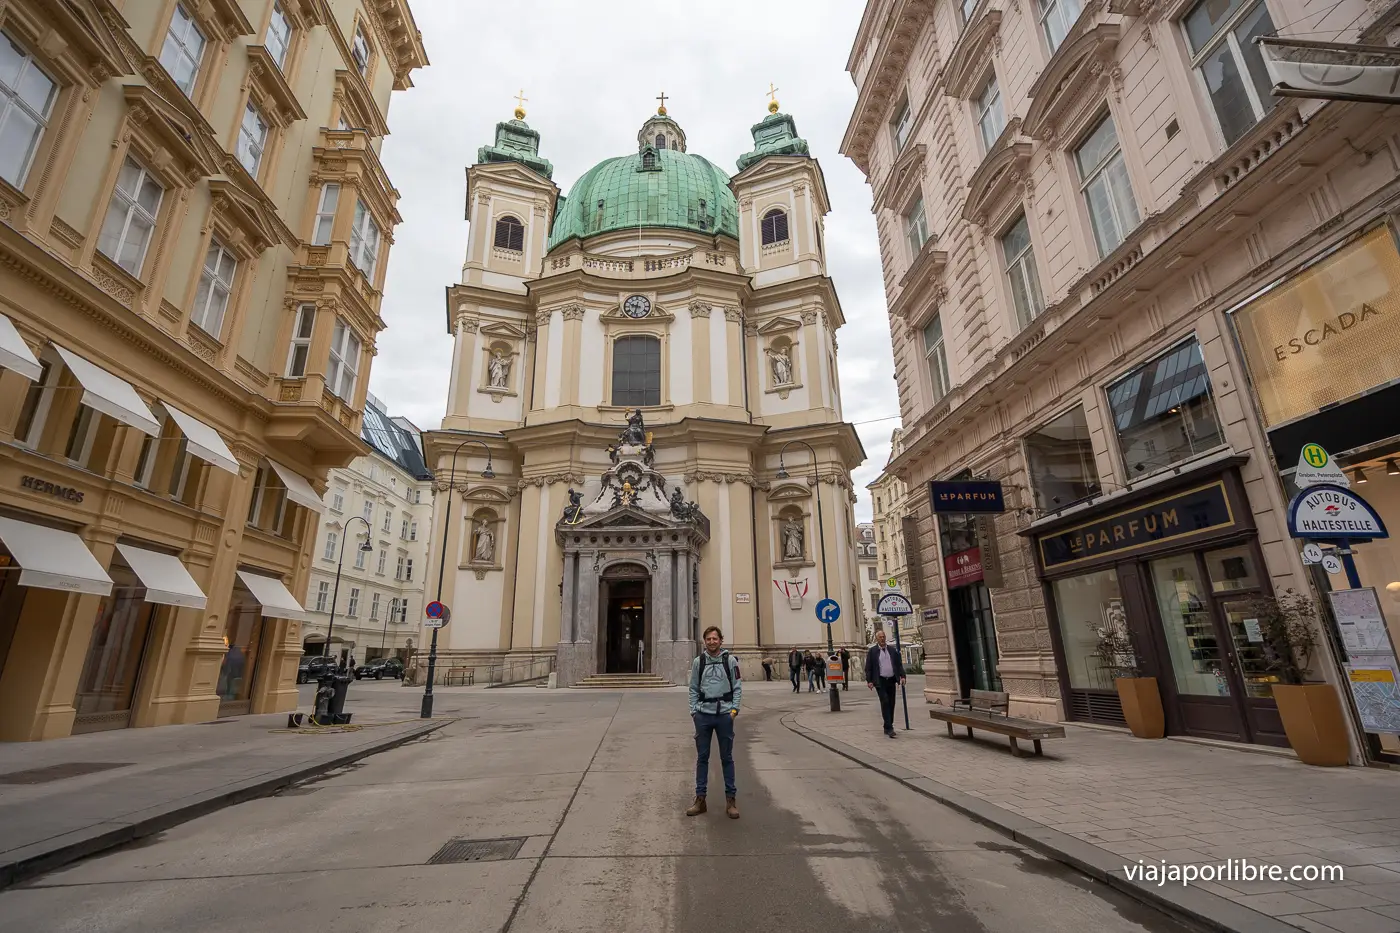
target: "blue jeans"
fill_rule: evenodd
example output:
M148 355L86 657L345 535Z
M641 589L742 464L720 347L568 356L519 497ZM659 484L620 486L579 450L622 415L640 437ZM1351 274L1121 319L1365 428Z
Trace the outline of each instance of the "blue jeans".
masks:
M692 717L695 727L695 739L697 751L696 778L696 797L706 797L712 733L717 735L727 798L736 796L734 763L733 759L734 729L733 719L728 713L716 714L697 712Z

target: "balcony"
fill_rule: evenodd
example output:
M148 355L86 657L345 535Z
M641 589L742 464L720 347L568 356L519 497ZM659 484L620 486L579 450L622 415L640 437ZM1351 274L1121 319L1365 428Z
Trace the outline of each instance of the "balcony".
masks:
M323 378L318 374L311 374L304 378L280 378L273 380L276 384L271 418L265 435L270 443L303 457L307 448L316 451L316 464L322 466L341 466L368 451L360 436L363 413L325 389Z

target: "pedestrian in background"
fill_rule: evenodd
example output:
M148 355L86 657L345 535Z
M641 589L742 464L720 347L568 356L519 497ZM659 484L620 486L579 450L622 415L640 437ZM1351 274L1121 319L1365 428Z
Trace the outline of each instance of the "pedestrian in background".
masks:
M850 675L850 661L851 657L850 652L847 648L843 646L840 652L840 656L843 675L843 679L842 690L848 690Z
M717 736L726 796L726 815L733 820L740 817L736 801L735 768L733 759L734 725L741 704L742 684L738 663L723 647L723 635L717 626L709 626L703 633L704 649L692 663L689 681L689 707L694 725L697 752L695 800L685 812L688 817L707 813L706 799L712 735Z
M800 693L800 678L803 665L803 655L795 645L791 650L788 656L788 661L790 672L790 679L793 688L793 692Z
M806 673L808 692L816 692L816 660L812 652L809 650L804 653L804 666Z
M895 687L905 682L905 671L899 654L893 646L887 644L887 637L883 629L876 632L876 644L868 650L865 671L868 688L876 691L879 698L884 732L890 738L896 738L893 722L895 703Z
M761 663L764 673L764 681L770 681L773 679L772 674L772 670L773 664L772 660L768 658L764 658Z
M827 687L826 682L827 657L819 652L814 654L818 685L818 691L825 691Z

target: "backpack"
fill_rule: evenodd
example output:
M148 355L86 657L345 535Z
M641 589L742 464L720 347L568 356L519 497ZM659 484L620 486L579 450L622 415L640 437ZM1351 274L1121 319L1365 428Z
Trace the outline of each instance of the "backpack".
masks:
M696 666L693 680L695 689L700 698L701 703L709 702L717 704L721 702L732 702L734 693L734 676L730 664L730 653L726 650L721 652L719 661L723 666L729 690L719 698L707 698L700 692L705 668L712 663L707 652L702 652L699 659L701 663Z

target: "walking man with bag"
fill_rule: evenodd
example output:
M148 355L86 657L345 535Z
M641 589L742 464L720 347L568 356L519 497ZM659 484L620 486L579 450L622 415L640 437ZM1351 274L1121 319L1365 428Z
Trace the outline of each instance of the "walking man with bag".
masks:
M693 661L689 681L689 707L694 725L697 752L695 801L685 812L688 817L707 813L706 800L712 735L717 734L726 796L726 815L733 820L741 817L736 802L735 769L733 757L734 725L741 704L742 684L738 663L723 647L723 635L717 626L709 626L703 633L705 650Z
M794 646L791 650L788 656L788 661L790 672L790 678L793 688L793 692L800 693L800 684L801 674L803 667L803 654Z
M865 675L868 687L875 690L879 698L884 732L890 738L896 737L893 721L894 716L896 687L905 683L905 672L900 654L892 645L888 645L885 630L876 631L876 643L868 651L865 667Z

